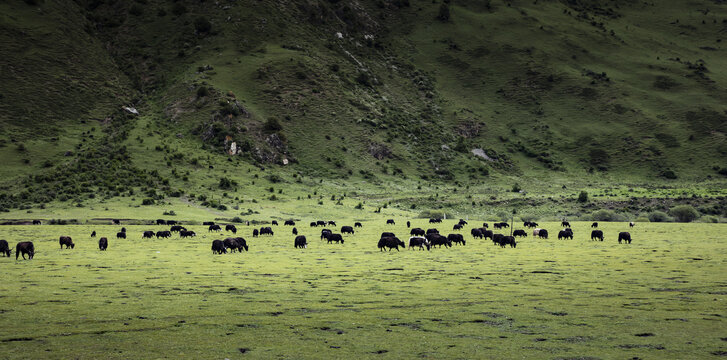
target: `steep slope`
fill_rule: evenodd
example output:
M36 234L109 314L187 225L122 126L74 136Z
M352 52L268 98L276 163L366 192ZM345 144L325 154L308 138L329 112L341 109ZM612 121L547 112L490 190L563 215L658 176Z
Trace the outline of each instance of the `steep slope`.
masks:
M324 180L359 189L386 184L409 191L430 180L456 186L511 188L514 180L544 189L554 183L668 183L672 181L706 181L724 167L727 127L725 56L721 37L726 29L727 6L720 2L665 2L658 5L615 0L417 2L411 1L235 1L207 2L148 0L132 2L79 0L65 3L3 4L2 43L12 50L2 73L0 120L3 124L1 155L10 159L2 179L8 180L27 175L18 185L6 181L5 192L24 190L25 196L6 198L3 207L51 201L61 196L84 202L93 190L107 198L142 193L150 202L187 193L216 191L222 178L253 184L258 171L304 188ZM87 192L60 179L78 175ZM132 116L120 110L122 105L135 105L142 115ZM85 158L99 159L97 165L81 166ZM257 194L260 183L249 190Z

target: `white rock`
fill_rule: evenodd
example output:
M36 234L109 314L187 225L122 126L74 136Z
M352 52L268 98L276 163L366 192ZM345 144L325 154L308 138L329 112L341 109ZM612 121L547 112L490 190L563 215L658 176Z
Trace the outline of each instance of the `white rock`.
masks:
M131 107L123 107L124 110L130 113L137 115L139 115L139 113L135 108Z

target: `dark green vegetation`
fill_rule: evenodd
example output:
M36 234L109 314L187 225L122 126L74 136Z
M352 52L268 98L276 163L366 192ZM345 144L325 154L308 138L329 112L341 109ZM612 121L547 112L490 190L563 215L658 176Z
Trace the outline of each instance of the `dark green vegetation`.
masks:
M428 208L453 213L510 212L513 205L551 216L579 216L606 207L634 217L684 204L695 206L701 215L724 216L727 134L725 52L722 40L727 22L727 5L717 1L638 3L627 1L453 1L449 3L399 0L361 1L239 1L233 2L80 0L76 1L16 1L0 3L0 46L4 49L0 79L0 210L94 208L97 213L111 204L177 207L192 202L233 217L241 200L260 202L242 209L301 207L311 213L330 203L352 208L361 202L365 212L388 206L417 213ZM509 193L516 185L527 194ZM136 108L138 116L121 107Z
M4 277L0 284L0 350L5 358L235 358L250 356L254 358L512 358L564 359L653 358L712 358L727 351L724 329L726 292L724 224L638 224L631 230L626 223L601 223L605 242L589 241L590 222L572 223L575 240L554 240L560 223L540 223L551 232L551 240L521 239L516 249L495 247L490 240L472 240L469 231L475 220L463 230L468 245L428 251L379 252L375 245L381 231L393 231L404 239L406 218L396 218L397 226L384 225L385 218L368 219L355 235L345 237L345 245L329 245L319 240L320 229L307 228L310 218L298 222L302 234L308 235L308 249L294 249L289 226L274 226L275 237L251 238L251 228L238 225L239 233L248 240L249 252L213 256L209 244L226 235L209 234L203 226L188 226L200 235L194 239L141 240L141 231L168 229L161 226L127 226L128 240L115 240L119 226L0 226L0 238L15 242L33 239L36 250L35 259L23 261L0 257ZM88 237L92 229L111 240L107 252L97 250L97 240ZM59 250L58 235L72 235L76 249ZM618 231L631 231L634 242L627 246L616 242ZM436 226L441 230L452 228L453 220ZM412 225L428 228L426 220L415 220ZM354 220L344 220L338 225L352 225Z

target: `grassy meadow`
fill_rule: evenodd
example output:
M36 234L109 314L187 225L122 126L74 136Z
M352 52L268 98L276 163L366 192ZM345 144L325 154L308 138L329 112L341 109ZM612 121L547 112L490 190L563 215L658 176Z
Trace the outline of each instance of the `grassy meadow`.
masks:
M367 221L340 246L319 241L320 228L309 228L310 218L298 221L298 231L308 237L308 249L294 249L290 226L274 226L275 236L252 238L252 227L238 226L238 235L247 238L250 252L212 255L211 241L232 235L209 233L204 226L187 226L199 235L193 239L141 240L143 230L164 230L166 226L127 225L128 239L116 239L117 225L1 226L0 234L13 248L18 241L35 241L36 258L24 261L0 257L4 281L0 282L0 352L4 358L263 358L546 358L550 359L595 358L716 358L727 353L725 297L726 288L724 224L639 223L631 230L626 223L600 223L607 239L603 242L590 241L590 222L572 222L575 240L557 240L558 223L541 223L551 234L550 240L520 239L517 248L499 248L487 240L473 240L468 232L477 222L473 221L463 229L468 245L444 249L381 252L375 247L381 231L392 231L407 241L406 218L396 218L397 226L384 225L384 217ZM89 235L94 230L110 239L109 249L102 253ZM58 236L73 236L76 248L59 250ZM634 240L629 246L615 242L618 231L630 231ZM436 225L444 235L451 232L453 220ZM411 227L430 227L425 219L415 219ZM337 225L354 225L352 218Z

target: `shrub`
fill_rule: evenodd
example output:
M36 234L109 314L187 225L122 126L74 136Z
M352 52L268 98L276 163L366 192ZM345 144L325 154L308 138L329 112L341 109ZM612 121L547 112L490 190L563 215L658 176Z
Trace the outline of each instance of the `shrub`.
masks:
M513 186L511 191L514 192L520 192L522 190L520 185L517 183L516 182Z
M538 220L538 217L534 215L521 215L520 218L523 222L534 222Z
M584 203L588 201L588 193L585 191L581 191L578 197L578 202Z
M265 122L264 127L265 130L273 132L282 130L282 126L276 118L272 117Z
M652 211L648 216L649 221L652 222L670 222L674 220L665 213L661 211Z
M677 179L677 175L676 174L673 170L667 169L661 173L661 176L667 179Z
M361 210L363 209L363 205L360 201L355 207L355 209Z
M147 199L143 199L142 204L143 205L154 205L154 200L150 198L145 198Z
M209 91L207 87L203 86L200 86L197 90L197 97L200 98L205 97L209 95Z
M605 222L614 221L626 221L626 218L622 215L618 214L611 210L607 210L603 209L604 210L598 210L592 213L591 216L593 221L607 221Z
M443 211L428 210L424 210L419 213L418 218L432 218L437 219L452 218L451 214L448 214Z
M236 181L226 178L222 177L224 178L220 178L219 185L220 188L223 189L232 189L232 188L237 186L238 185Z
M719 221L719 219L715 216L709 215L705 215L707 216L702 216L699 220L704 223L718 223Z
M139 16L143 14L143 8L138 4L134 4L130 7L129 12L130 14L135 16Z
M210 31L212 26L212 24L204 17L200 17L195 18L194 24L195 30L200 33L206 33Z
M187 11L186 7L180 3L176 3L172 8L171 10L174 15L179 16L185 14Z
M450 17L450 10L448 4L444 3L440 5L440 6L438 14L437 19L444 22L449 21Z
M680 205L670 209L669 214L675 218L679 222L690 222L696 220L699 216L699 212L695 208L690 205Z

